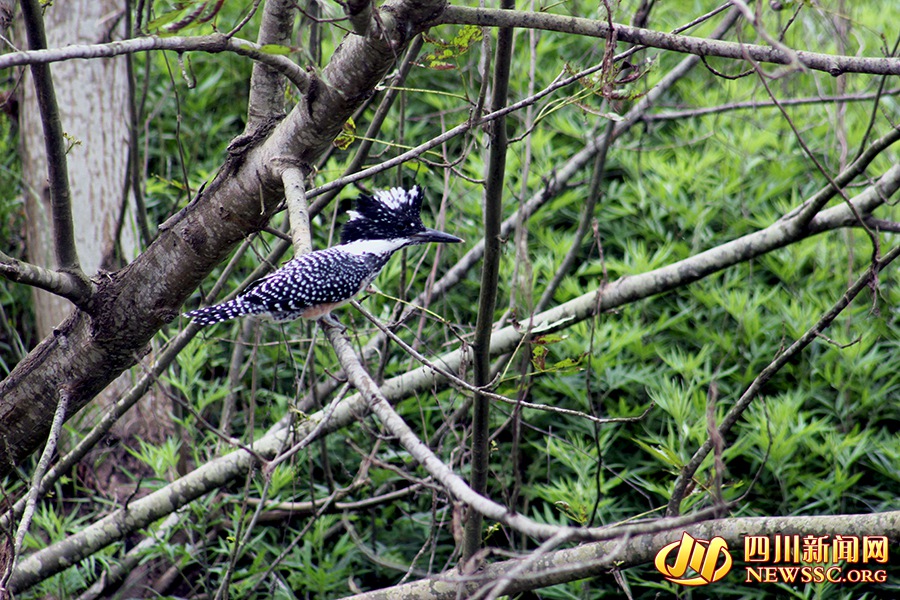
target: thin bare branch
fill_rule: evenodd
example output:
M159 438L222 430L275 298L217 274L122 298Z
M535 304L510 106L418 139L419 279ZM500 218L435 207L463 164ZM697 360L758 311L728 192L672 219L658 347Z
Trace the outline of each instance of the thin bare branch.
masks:
M284 56L267 52L259 45L249 41L216 33L206 36L178 36L166 37L150 36L117 41L101 44L82 44L50 49L38 49L21 52L14 52L0 56L0 70L15 66L48 64L65 60L103 58L156 50L169 50L177 52L196 51L210 53L230 52L247 57L270 66L283 74L301 91L306 91L309 79L305 71L290 59Z
M490 355L490 341L494 320L501 253L501 225L503 214L503 200L508 143L506 118L502 117L493 122L489 130L489 146L485 178L486 182L483 201L484 249L477 315L473 343L474 380L476 387L483 388L491 384ZM489 469L489 419L490 401L479 390L473 399L472 436L470 463L470 484L475 493L485 495ZM497 36L492 83L491 112L496 112L507 105L513 40L513 29L500 27ZM464 564L474 558L481 548L482 532L481 513L469 511L466 516L462 554ZM511 10L516 6L513 0L501 0L502 10Z
M475 393L500 402L514 406L569 416L590 421L599 424L630 422L640 421L650 412L652 406L636 417L608 418L601 418L579 411L562 407L539 404L511 398L489 391L484 387L478 387L465 381L450 371L429 360L414 348L405 342L367 310L356 300L351 300L350 304L372 323L385 335L401 347L406 352L423 365L430 368L443 377L452 385L460 389Z
M742 60L748 57L758 62L788 65L792 63L791 57L782 50L771 47L713 40L706 38L670 34L616 23L614 27L620 42L626 42L700 56L714 56ZM512 11L449 6L435 19L435 23L503 27L532 28L601 38L605 38L609 28L604 21L539 12ZM796 50L796 60L803 66L812 70L823 71L835 76L845 73L861 73L895 75L900 74L900 58L862 57L841 56Z
M745 109L757 110L763 108L778 108L774 101L752 101L738 102L714 106L683 110L673 110L657 113L650 113L643 116L641 120L645 122L679 120ZM795 106L815 104L855 102L874 100L884 96L892 96L900 94L900 88L894 88L878 93L831 95L818 97L800 98L787 98L777 101L783 106Z
M900 223L876 218L869 217L864 220L869 227L878 231L896 233L900 233Z
M826 186L800 206L786 214L782 219L793 222L792 226L799 230L809 225L815 216L819 214L822 208L844 187L865 171L869 164L883 151L900 140L900 125L888 131L885 135L871 143L867 149L855 160L829 182L830 184Z
M535 307L535 312L543 312L551 302L556 291L564 278L568 276L578 257L581 252L582 241L587 233L594 216L594 209L601 194L601 184L605 170L606 159L615 129L615 123L610 121L603 137L600 148L594 160L593 168L591 170L591 181L587 194L587 199L570 248L550 282L546 287Z
M64 135L50 68L45 64L31 64L31 71L42 122L47 160L50 201L53 227L54 247L58 269L72 276L74 283L82 288L77 296L89 299L91 292L90 282L81 270L76 247L71 206L71 195L68 177L66 153L67 144ZM38 0L23 0L21 4L27 39L30 51L40 51L47 48L47 40L43 23L42 10Z
M18 526L16 533L13 551L13 559L8 563L8 567L0 579L0 590L6 590L11 577L15 571L15 565L20 555L23 545L25 536L30 526L41 492L42 482L56 449L62 427L67 417L70 393L69 389L63 389L58 392L58 402L47 441L38 463L32 475L31 482L26 497L24 511Z

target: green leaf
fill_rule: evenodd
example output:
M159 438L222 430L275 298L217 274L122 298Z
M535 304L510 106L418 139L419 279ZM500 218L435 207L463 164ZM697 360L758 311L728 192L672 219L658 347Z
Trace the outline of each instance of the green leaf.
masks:
M344 124L341 132L333 141L333 145L341 150L345 150L350 147L356 138L356 126L354 121L351 116Z

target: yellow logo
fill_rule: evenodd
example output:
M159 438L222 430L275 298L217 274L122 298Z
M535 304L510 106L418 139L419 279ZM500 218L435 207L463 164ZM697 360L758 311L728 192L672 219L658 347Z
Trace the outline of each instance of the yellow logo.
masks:
M687 586L697 586L706 585L721 579L730 571L733 561L728 549L727 542L721 537L715 537L708 541L694 538L685 532L681 540L667 545L658 552L655 559L655 565L658 571L663 574L668 581ZM678 547L674 565L667 564L667 559L670 553ZM689 568L696 572L698 576L684 578ZM724 556L724 562L718 566L720 555Z

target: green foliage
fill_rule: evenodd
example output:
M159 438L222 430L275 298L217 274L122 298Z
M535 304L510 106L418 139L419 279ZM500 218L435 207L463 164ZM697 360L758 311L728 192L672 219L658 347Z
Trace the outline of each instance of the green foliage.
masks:
M441 70L453 69L454 65L447 61L459 59L469 50L472 45L483 39L483 32L481 28L471 25L462 27L450 41L446 41L426 36L426 40L436 49L426 53L419 62L420 65L430 69Z
M538 404L618 418L646 416L637 421L598 425L569 415L524 408L513 433L513 408L494 403L490 496L539 521L561 525L602 524L661 514L672 493L673 479L764 367L821 317L869 262L872 248L865 234L850 231L824 233L648 299L634 302L518 348L498 380L496 392ZM303 449L292 461L192 503L182 528L197 546L164 539L146 558L164 557L195 578L181 591L212 597L233 563L229 591L233 598L336 597L393 584L412 568L436 573L455 564L458 509L431 482L398 499L339 514L285 513L272 522L260 518L246 545L240 545L256 505L242 503L249 496L278 511L277 503L321 501L341 489L340 502L354 503L406 488L426 475L377 423L368 420ZM722 495L747 516L865 513L900 509L900 405L896 268L883 275L876 300L864 293L825 333L838 344L820 338L772 379L725 440ZM609 154L594 218L597 226L578 247L576 267L554 294L552 306L601 290L605 283L664 267L767 226L826 184L775 107L761 106L637 125L615 142ZM253 339L240 339L241 323L221 324L190 343L159 385L198 412L179 415L180 437L155 444L138 442L127 451L153 479L148 489L176 479L183 454L194 466L234 448L209 430L212 425L246 445L286 414L305 417L296 407L314 382L340 372L331 349L313 325L299 323L262 325ZM138 60L149 71L147 107L160 106L160 113L148 121L146 194L151 223L160 224L216 172L229 141L243 129L249 62L219 55L194 55L186 82L174 56L158 53ZM513 114L503 210L509 216L609 122L627 112L683 56L647 50L631 59L641 75L604 97L602 77L553 93L533 106L534 129L528 131L524 110ZM479 92L480 28L437 28L380 133L368 165L385 160L466 120ZM425 222L465 237L467 244L441 248L438 277L481 237L482 130L473 130L415 161L362 182L367 190L417 182L426 189ZM573 244L591 173L587 169L527 223L534 298L539 297ZM480 280L477 269L396 330L429 357L471 340ZM526 97L532 61L538 91L560 75L600 63L604 48L596 40L543 31L530 51L527 31L517 34L510 99ZM436 389L398 403L397 410L447 463L467 477L468 422L450 417L467 401L464 392ZM790 115L812 151L832 174L843 164L834 148L845 143L851 158L872 115L871 103L845 103L840 109L844 128L836 130L836 105L814 103L790 107ZM394 257L361 303L384 322L426 286L437 249L424 246ZM754 76L728 81L699 66L658 102L658 112L767 100ZM28 547L50 544L93 521L106 506L71 505L69 498L41 506ZM837 53L828 8L783 2L802 11L784 39L789 46ZM861 585L757 589L731 579L709 592L724 597L856 598L868 593ZM349 121L314 181L323 184L344 173L374 112L374 104ZM875 3L857 3L845 52L871 55L890 21ZM523 328L530 310L513 292L514 246L511 238L504 244L496 319L510 313ZM119 551L110 549L39 587L32 598L80 588ZM790 98L837 93L838 81L824 74L794 73L769 83ZM650 27L665 32L714 7L713 3L654 3ZM607 577L540 590L544 598L617 598L622 591ZM683 594L648 567L623 571L636 598ZM313 223L315 247L329 246L356 190L348 190ZM369 359L369 370L383 380L420 366L390 343ZM696 474L684 511L710 505L716 472L709 456ZM266 255L274 239L264 233L239 260L225 287L233 290ZM29 320L21 287L0 286L0 307L18 323ZM21 206L4 195L0 207L0 239L14 239L21 226ZM376 329L350 308L337 314L361 347ZM543 6L549 12L603 18L598 4L578 1ZM198 5L186 2L159 14L149 27L163 29L186 18ZM488 542L523 553L536 544L500 527ZM236 345L247 344L239 385L232 389L227 374ZM877 78L845 75L840 81L848 93L872 92ZM236 394L236 413L228 424L220 421L222 403L231 391ZM615 3L614 20L626 23L638 2ZM14 163L1 163L0 186L15 188ZM867 172L873 178L898 158L889 150ZM12 364L13 344L3 337L0 369ZM326 57L344 35L333 27L323 43ZM887 109L875 115L877 136L889 128ZM227 5L215 18L222 24L239 18ZM716 69L744 68L731 62L709 59ZM880 217L897 221L898 208L889 206ZM772 21L786 26L788 9ZM214 26L191 20L194 30ZM449 173L441 164L460 159ZM884 249L897 242L882 234ZM707 35L711 24L690 34Z

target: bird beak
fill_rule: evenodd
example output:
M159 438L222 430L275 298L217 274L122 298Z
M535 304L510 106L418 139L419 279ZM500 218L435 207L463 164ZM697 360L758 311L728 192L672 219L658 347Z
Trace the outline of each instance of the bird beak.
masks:
M460 243L464 241L463 239L447 233L432 229L426 228L425 231L414 234L411 238L414 242L419 244L432 242L437 243Z

